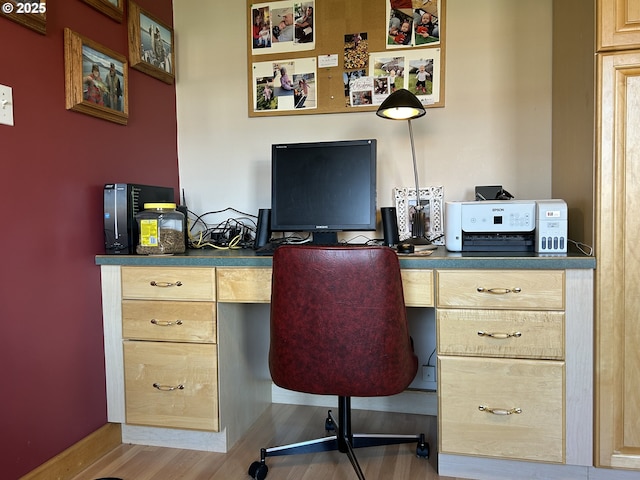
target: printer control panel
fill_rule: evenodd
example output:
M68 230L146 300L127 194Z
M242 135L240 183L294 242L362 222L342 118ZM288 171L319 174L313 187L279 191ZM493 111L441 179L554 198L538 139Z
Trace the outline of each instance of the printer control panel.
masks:
M495 202L491 205L481 202L466 204L462 211L462 230L468 232L530 232L534 230L535 212L535 202L512 202L503 201L501 202Z

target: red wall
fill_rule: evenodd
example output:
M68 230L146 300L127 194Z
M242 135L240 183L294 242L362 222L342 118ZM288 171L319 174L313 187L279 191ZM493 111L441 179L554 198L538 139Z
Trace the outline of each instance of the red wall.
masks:
M0 125L0 171L3 218L1 223L0 298L0 426L2 478L17 479L106 423L106 407L99 268L95 265L94 256L104 252L102 225L102 185L113 182L165 185L178 189L177 138L175 88L134 69L129 69L129 123L124 126L65 109L63 30L65 26L128 57L126 10L124 23L118 23L79 0L47 1L47 34L43 36L0 16L0 84L13 87L14 127ZM136 0L139 5L172 27L172 0Z

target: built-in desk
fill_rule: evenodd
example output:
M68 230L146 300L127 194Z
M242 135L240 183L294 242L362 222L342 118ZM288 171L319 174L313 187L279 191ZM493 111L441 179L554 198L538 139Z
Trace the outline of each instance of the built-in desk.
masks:
M555 256L448 253L441 247L430 256L412 255L400 257L406 302L409 307L436 309L439 392L411 390L394 397L354 400L354 408L362 408L439 415L438 461L440 474L473 478L473 471L489 469L493 478L513 478L512 472L545 471L544 478L581 478L592 464L593 374L593 258L581 256ZM271 402L333 405L334 399L286 392L272 385L267 368L271 258L255 256L250 250L197 251L171 256L97 256L96 263L101 267L108 421L122 424L123 442L223 452L227 452ZM530 451L522 447L525 443L533 445Z

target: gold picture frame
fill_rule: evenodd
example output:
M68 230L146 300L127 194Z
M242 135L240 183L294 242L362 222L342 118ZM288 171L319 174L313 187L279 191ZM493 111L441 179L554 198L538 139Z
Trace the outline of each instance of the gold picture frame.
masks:
M173 84L175 78L174 67L175 63L174 42L174 34L173 29L140 7L136 3L129 1L128 11L129 57L131 67L150 75L168 84Z
M64 32L65 79L66 109L86 114L126 126L128 119L128 63L126 57L83 36L65 27Z
M84 2L106 15L110 17L114 20L121 23L123 18L123 4L124 0L83 0Z
M2 12L5 17L10 19L39 33L45 35L46 33L46 0L41 0L38 2L30 2L19 0L5 0L2 4Z

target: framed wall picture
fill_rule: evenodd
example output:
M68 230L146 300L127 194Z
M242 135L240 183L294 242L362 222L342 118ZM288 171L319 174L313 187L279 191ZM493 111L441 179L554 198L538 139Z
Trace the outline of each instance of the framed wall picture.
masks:
M82 0L86 3L118 22L122 22L123 16L123 0Z
M75 111L93 116L124 125L128 122L128 63L125 56L107 48L65 27L64 34L65 75L66 108Z
M172 29L148 12L142 9L130 0L128 19L129 45L129 59L132 67L150 75L168 84L172 84L175 78L174 65L174 33Z
M443 186L435 187L420 187L420 204L422 205L426 215L424 229L427 238L435 245L444 245L443 214ZM411 236L411 232L412 216L417 204L416 188L394 188L393 192L396 209L399 239L404 241Z
M46 0L31 2L23 0L4 0L2 3L2 13L8 18L41 34L46 34Z

